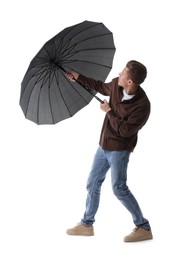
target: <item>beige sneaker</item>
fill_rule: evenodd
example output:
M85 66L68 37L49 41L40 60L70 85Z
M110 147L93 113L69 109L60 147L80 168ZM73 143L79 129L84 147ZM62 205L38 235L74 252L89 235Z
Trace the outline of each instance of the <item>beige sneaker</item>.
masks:
M94 234L93 226L92 225L90 226L85 226L81 224L76 225L75 227L68 229L67 229L66 233L69 235L73 235L88 236L93 236Z
M136 242L140 241L149 240L153 238L151 229L149 230L143 229L145 228L136 227L130 234L124 237L124 242Z

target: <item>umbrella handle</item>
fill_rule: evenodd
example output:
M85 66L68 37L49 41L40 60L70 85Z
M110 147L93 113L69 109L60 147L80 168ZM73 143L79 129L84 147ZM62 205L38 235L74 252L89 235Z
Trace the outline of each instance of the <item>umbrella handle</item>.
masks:
M73 78L76 82L86 90L92 95L94 95L92 96L96 98L96 101L97 99L100 103L104 103L104 101L102 100L90 91L90 89L88 89L83 86L74 78ZM58 65L57 65L62 71L66 73L67 72L62 66Z

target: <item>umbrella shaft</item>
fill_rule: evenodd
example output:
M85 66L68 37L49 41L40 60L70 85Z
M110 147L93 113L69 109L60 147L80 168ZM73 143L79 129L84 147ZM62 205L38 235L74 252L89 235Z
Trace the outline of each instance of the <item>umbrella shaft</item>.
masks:
M103 104L105 102L102 100L98 97L94 95L94 96L99 102Z
M62 66L58 65L57 65L63 72L67 72Z
M97 99L100 103L104 103L101 99L92 93L89 89L85 88L88 92L96 98L96 101ZM62 71L66 73L67 72L62 66L58 65L57 65ZM79 83L74 77L73 79L78 83ZM81 84L80 85L83 87Z

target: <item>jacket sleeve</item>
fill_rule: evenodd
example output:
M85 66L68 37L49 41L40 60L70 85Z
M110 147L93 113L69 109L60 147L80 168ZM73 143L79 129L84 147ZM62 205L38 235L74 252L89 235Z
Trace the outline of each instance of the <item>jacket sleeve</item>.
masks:
M128 117L126 120L121 118L112 110L108 111L106 116L110 122L110 126L117 135L125 138L128 138L132 136L138 132L144 125L147 121L150 113L150 102L147 102L146 104L142 106L135 109L134 110Z
M77 80L77 82L85 87L85 88L94 90L105 96L110 96L112 86L112 82L108 83L105 83L99 80L96 80L91 78L85 77L86 76L80 74Z

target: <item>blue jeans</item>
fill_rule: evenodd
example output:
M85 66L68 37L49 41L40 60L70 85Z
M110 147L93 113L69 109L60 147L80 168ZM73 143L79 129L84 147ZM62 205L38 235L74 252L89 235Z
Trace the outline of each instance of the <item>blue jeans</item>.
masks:
M88 178L87 185L87 191L86 208L84 216L81 220L81 224L88 226L93 224L95 220L95 215L98 209L100 197L101 186L106 176L107 171L111 168L111 175L112 187L114 195L116 196L132 215L133 221L136 226L142 227L146 229L150 228L148 220L144 218L141 210L139 206L137 201L129 189L126 183L127 179L127 167L129 160L130 152L126 150L116 151L108 151L104 150L99 146L95 155L91 171Z

